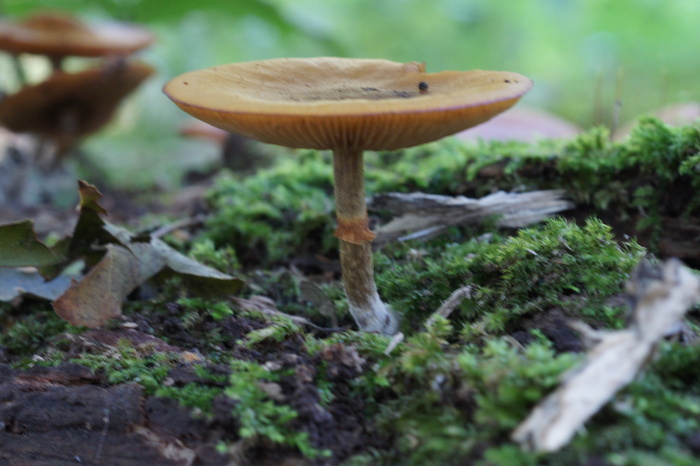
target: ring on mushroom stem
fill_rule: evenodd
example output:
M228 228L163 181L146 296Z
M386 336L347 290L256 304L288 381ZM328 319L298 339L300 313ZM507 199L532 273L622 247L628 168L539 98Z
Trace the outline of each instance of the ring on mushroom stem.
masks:
M512 106L532 85L532 81L516 73L485 71L426 73L424 64L415 62L405 64L375 59L354 59L323 57L306 59L275 59L227 65L186 73L171 80L164 88L165 94L186 112L217 127L263 142L290 147L333 150L335 194L342 277L351 312L361 330L390 335L398 332L398 319L395 313L380 300L374 280L371 245L374 234L369 230L364 190L363 150L394 150L430 142L479 124ZM413 98L423 93L422 84L429 80L435 89L420 98Z

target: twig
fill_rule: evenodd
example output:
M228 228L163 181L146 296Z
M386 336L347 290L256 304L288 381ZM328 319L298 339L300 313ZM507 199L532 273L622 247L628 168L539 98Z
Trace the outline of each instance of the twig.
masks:
M596 344L589 352L585 361L577 368L564 375L561 386L537 405L528 417L512 432L512 438L524 448L547 452L557 451L568 443L579 428L621 389L634 379L653 356L658 341L666 335L667 331L683 319L685 312L700 300L700 279L676 258L655 266L642 262L626 287L636 302L630 327L622 331L597 332L578 325L584 336Z
M400 343L404 341L404 335L402 332L398 332L392 337L384 352L385 355L389 355Z
M232 298L240 307L246 310L260 312L266 315L283 317L288 318L297 325L308 326L316 330L329 333L340 332L348 329L348 326L327 328L319 326L304 317L288 314L278 310L273 300L263 296L254 296L249 299L236 297Z
M433 325L437 316L441 316L444 318L448 318L457 306L465 299L471 298L473 289L471 285L467 285L454 291L429 318L425 321L425 327L428 328Z
M205 215L200 214L192 217L183 219L161 226L152 232L151 232L150 236L153 238L160 238L172 232L182 228L202 224L206 219Z

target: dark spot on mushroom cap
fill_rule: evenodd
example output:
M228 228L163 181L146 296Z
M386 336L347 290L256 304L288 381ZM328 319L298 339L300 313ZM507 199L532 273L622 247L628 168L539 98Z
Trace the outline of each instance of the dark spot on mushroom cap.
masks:
M508 79L504 79L505 84L506 83L510 83L511 81Z
M183 81L184 86L185 85L189 85L189 82L185 81Z
M421 92L424 92L428 90L429 86L427 82L423 81L421 81L420 83L419 81L418 87Z

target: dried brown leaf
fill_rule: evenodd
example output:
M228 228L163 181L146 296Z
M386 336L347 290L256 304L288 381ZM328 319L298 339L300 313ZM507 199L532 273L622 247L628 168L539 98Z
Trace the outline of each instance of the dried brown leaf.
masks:
M54 310L61 317L73 325L82 325L92 328L103 326L108 320L121 316L121 304L131 291L137 287L140 283L139 259L127 248L116 245L107 245L107 252L97 265L92 268L81 281L73 280L69 289L53 303Z

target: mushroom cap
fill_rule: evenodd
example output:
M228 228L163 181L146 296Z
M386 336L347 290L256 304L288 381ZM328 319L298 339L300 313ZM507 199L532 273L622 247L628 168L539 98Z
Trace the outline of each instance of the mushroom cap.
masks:
M344 150L392 150L421 144L442 138L483 122L513 105L532 85L532 81L516 73L508 72L481 71L426 73L424 64L414 62L405 64L379 59L322 58L295 58L275 59L226 65L186 73L171 80L164 88L165 94L187 113L215 126L262 142L300 148Z
M87 24L70 15L56 12L46 12L35 14L18 23L0 20L0 49L13 53L27 53L54 56L73 56L96 57L108 55L126 55L150 45L154 40L154 36L145 29L125 23L109 22Z
M99 67L76 73L55 73L46 80L36 85L24 87L19 91L6 97L0 101L0 125L16 133L33 133L55 140L60 149L65 149L82 137L97 130L108 122L121 100L132 91L144 80L154 72L153 68L143 62L118 59Z

